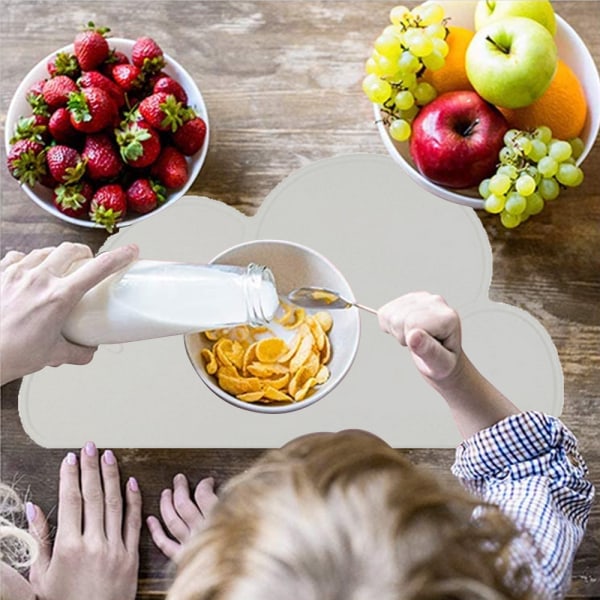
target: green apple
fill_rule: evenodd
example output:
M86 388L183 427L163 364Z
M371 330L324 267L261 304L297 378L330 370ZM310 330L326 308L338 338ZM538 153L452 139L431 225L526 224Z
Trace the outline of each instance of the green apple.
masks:
M469 44L465 57L466 71L469 80L479 95L492 104L507 108L518 108L530 105L544 93L553 79L557 66L557 48L553 37L547 29L532 19L521 17L507 17L498 21L494 21L477 32Z
M480 0L477 5L475 11L475 30L477 31L488 24L495 20L511 16L526 17L536 21L548 29L550 33L554 36L557 28L555 14L550 0Z

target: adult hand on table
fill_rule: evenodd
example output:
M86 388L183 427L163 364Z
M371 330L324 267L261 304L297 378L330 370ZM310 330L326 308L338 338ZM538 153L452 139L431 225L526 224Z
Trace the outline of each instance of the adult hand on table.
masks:
M166 528L172 537L168 535L157 517L153 516L148 517L147 524L155 545L170 559L176 560L183 545L194 533L202 527L212 507L217 503L218 499L214 492L214 480L210 478L202 479L195 488L192 499L187 478L182 474L177 474L173 480L173 489L167 488L162 491L160 501L160 513Z
M62 334L62 329L70 312L86 291L107 277L123 268L137 257L137 246L129 245L101 254L94 258L90 248L82 244L64 243L55 248L46 248L34 250L26 255L20 252L10 251L0 261L1 282L0 287L0 349L1 365L0 380L1 384L34 372L46 366L57 366L65 363L86 364L91 360L96 348L77 345L66 340ZM90 259L79 268L70 272L75 262Z
M30 581L38 600L135 600L138 579L139 537L141 526L141 496L135 479L129 479L126 487L124 516L119 471L114 454L108 449L99 460L97 449L89 442L81 452L81 476L75 453L69 453L61 464L59 489L58 524L53 548L49 541L49 530L46 518L39 507L28 504L29 529L40 545L40 555L30 570Z

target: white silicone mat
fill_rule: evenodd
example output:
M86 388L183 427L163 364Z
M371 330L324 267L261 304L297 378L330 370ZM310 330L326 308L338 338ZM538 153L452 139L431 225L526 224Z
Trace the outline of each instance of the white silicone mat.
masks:
M139 243L142 258L206 262L229 247L250 239L283 239L307 245L331 260L345 275L358 301L376 307L408 291L425 290L442 294L463 316L464 347L480 370L520 407L560 415L563 401L563 379L557 353L547 332L531 315L515 307L489 302L488 293L492 272L492 254L486 234L473 210L436 199L414 183L386 156L358 154L319 161L297 171L275 188L254 217L247 217L220 202L208 198L186 197L155 217L121 231L106 242L105 249L129 242ZM305 432L363 428L378 434L395 447L452 447L460 440L445 403L419 378L405 349L379 330L375 316L361 313L361 339L356 359L346 378L324 400L297 412L275 415L256 414L232 406L217 398L198 378L188 360L181 336L100 348L90 365L48 368L23 380L18 407L26 431L36 443L46 447L76 447L91 439L103 447L276 447Z

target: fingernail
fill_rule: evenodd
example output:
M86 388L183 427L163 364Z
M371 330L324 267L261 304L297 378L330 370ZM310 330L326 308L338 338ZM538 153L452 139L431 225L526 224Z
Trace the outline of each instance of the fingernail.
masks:
M185 477L182 473L181 473L175 474L174 481L180 481L186 478Z
M75 454L76 453L70 452L66 455L66 460L67 464L72 465L76 465L77 463L77 458Z
M214 478L212 477L208 477L204 479L203 482L207 484L207 485L214 486Z
M33 522L35 520L36 516L36 508L34 504L30 502L26 502L25 507L26 516L29 523Z
M109 449L104 452L103 456L104 460L107 465L114 465L116 462L115 456L113 452Z
M87 442L84 448L86 455L90 457L94 457L96 454L96 447L94 443L92 442Z
M128 481L128 485L130 490L134 492L138 492L139 490L138 482L137 481L134 477L130 477Z

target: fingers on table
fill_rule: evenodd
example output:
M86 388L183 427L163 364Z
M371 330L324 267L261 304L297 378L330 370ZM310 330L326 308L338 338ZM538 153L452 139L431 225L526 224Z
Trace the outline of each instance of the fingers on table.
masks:
M100 462L104 491L104 531L108 540L113 541L122 540L123 510L123 502L120 484L120 478L118 465L114 453L110 450L106 450L103 454Z
M103 538L105 534L104 527L104 496L99 465L97 448L93 443L88 442L81 451L80 455L81 467L81 489L83 513L84 533L92 537Z
M59 484L59 498L57 516L58 521L56 538L58 540L63 537L68 538L81 535L82 527L82 504L81 491L79 477L79 469L77 463L77 458L74 453L69 452L61 464Z
M180 549L180 544L169 537L163 528L159 520L154 516L149 516L146 521L150 534L155 545L169 558L173 559Z
M201 480L197 485L194 492L194 498L202 514L206 517L215 504L217 503L218 499L214 492L214 480L212 477L208 477Z
M137 553L138 549L142 520L142 500L137 481L135 478L131 477L127 482L126 491L126 500L125 519L123 527L123 541L128 552L133 553Z
M26 513L29 526L29 533L33 536L37 543L38 547L38 557L32 564L30 571L30 577L34 578L38 575L46 571L49 565L51 556L50 529L45 515L40 507L30 502L26 502Z

